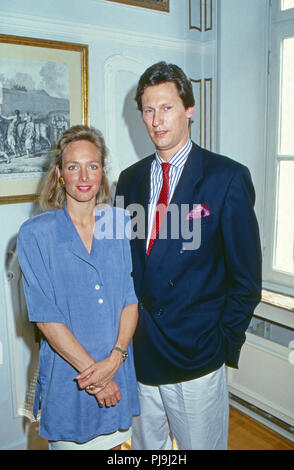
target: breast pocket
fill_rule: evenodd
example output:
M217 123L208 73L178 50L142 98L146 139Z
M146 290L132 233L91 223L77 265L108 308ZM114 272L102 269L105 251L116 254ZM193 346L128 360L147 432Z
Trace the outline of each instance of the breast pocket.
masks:
M207 241L212 237L215 232L215 226L213 217L210 214L209 216L200 218L199 219L189 220L188 224L182 231L183 242L181 249L181 254L184 254L190 251L196 252L202 248L203 240Z

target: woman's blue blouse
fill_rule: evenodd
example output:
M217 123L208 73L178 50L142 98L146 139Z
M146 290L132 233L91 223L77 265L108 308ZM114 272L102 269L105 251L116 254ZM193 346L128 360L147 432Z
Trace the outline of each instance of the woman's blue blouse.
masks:
M30 322L55 322L65 324L96 362L107 358L117 339L121 312L124 307L137 302L131 275L132 267L128 233L130 232L130 219L122 209L106 206L102 209L96 209L96 221L91 253L87 251L66 209L47 212L32 218L23 224L18 234L18 256L23 275L23 281ZM49 440L68 440L78 442L85 442L102 434L111 433L119 429L130 428L132 415L139 413L136 379L133 360L132 343L128 349L129 357L121 366L114 378L120 388L122 398L117 406L100 408L95 397L78 388L75 378L78 372L51 348L44 338L41 344L39 362L39 376L36 390L34 410L35 415L41 405L40 435Z

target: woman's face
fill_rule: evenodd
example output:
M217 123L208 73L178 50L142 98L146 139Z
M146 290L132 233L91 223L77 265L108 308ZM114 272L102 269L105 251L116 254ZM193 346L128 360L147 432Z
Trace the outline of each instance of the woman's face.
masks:
M69 143L66 147L63 153L62 164L62 170L57 169L58 176L64 176L66 197L67 202L73 201L82 202L80 203L86 202L95 201L101 184L103 174L100 153L96 145L89 141L85 140L80 140Z

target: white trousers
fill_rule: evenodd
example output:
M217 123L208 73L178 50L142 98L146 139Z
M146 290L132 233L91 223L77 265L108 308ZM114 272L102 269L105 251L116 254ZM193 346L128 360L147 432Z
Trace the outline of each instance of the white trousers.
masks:
M134 417L132 425L132 450L173 450L172 439L175 438L179 450L227 450L229 405L225 365L219 369L200 378L180 383L154 386L146 385L139 383L138 387L141 410L141 415Z

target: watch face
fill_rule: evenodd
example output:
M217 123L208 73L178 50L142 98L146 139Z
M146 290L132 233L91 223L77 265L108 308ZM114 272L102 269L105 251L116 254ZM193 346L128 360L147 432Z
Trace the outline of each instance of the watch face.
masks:
M127 357L128 359L128 352L124 350L119 347L114 347L113 350L116 350L120 352L122 356L122 357L124 361Z

